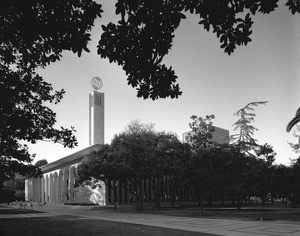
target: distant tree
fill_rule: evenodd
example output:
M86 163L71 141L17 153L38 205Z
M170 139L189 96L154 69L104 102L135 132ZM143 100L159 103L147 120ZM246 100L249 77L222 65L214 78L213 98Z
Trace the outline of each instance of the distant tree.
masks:
M56 120L56 114L46 104L57 104L62 100L65 90L54 91L51 84L44 81L42 77L37 74L36 70L44 67L60 59L64 50L71 50L80 56L83 50L88 51L87 44L90 39L90 31L95 19L102 12L101 6L92 0L64 1L55 0L51 1L43 1L33 0L27 1L17 0L11 1L5 0L0 2L0 50L0 168L0 191L4 181L14 177L15 173L25 174L32 171L27 164L31 163L34 156L29 155L27 146L19 141L35 143L39 140L43 140L61 143L66 147L74 147L77 143L74 133L74 128L68 129L62 127L58 129L54 128Z
M48 161L46 159L42 159L38 161L34 164L35 165L33 166L40 167L44 165L48 164Z
M154 155L155 160L152 167L152 174L148 177L152 180L153 186L152 186L155 192L154 194L156 201L156 208L160 209L161 205L161 198L169 193L161 191L168 191L162 187L162 182L168 183L170 187L171 193L171 198L172 206L174 207L175 200L176 196L176 189L183 186L184 182L182 173L183 169L183 163L186 162L187 158L190 154L189 146L185 144L181 143L176 135L172 133L158 132L157 135L157 139L154 152L155 156Z
M300 157L293 161L292 165L292 169L290 178L292 185L291 184L291 189L289 199L291 202L291 206L294 207L299 207L300 205Z
M132 177L129 169L125 162L121 163L118 158L115 154L111 149L110 145L105 144L101 147L99 151L95 151L84 157L81 164L78 166L77 170L76 181L76 185L88 185L94 187L99 186L99 181L103 181L108 187L111 181L115 181L122 182Z
M213 203L213 199L216 195L220 195L222 206L225 202L225 191L231 194L237 192L236 189L241 188L246 189L246 181L243 175L247 175L249 173L247 159L243 155L239 157L238 151L236 147L228 144L224 144L215 146L195 152L193 152L191 156L187 156L186 161L182 166L183 171L187 182L194 190L197 197L197 203L199 204L202 215L204 211L204 200L211 206Z
M211 151L212 145L210 145L212 137L212 133L214 130L212 119L215 119L214 115L208 115L204 118L193 115L191 117L192 121L189 125L193 132L187 137L187 140L191 146L192 151L193 153L187 163L185 171L186 171L186 177L188 181L195 191L197 195L198 200L201 210L201 214L203 214L203 209L204 193L206 188L213 177L212 172L212 167L210 159L212 154Z
M265 203L266 197L270 195L272 183L274 178L274 172L272 166L273 162L275 161L275 157L276 153L274 152L273 147L268 144L265 144L259 148L256 152L256 154L258 158L256 162L256 165L253 165L252 174L254 182L254 190L255 190L254 194L256 194L261 200L261 214L260 219L262 222L263 218L263 207Z
M199 17L199 24L207 30L215 33L220 42L220 47L229 55L235 50L236 46L246 45L251 42L252 26L253 25L252 16L257 13L268 14L273 11L278 7L277 0L268 1L220 0L164 0L158 1L138 0L118 0L116 4L116 14L120 16L119 22L115 23L110 22L106 25L102 25L103 33L99 42L98 49L98 54L104 58L108 58L110 62L114 62L122 66L127 76L128 84L137 89L137 97L156 99L169 97L176 98L182 94L178 84L176 83L177 77L173 68L163 64L164 58L172 48L175 35L175 31L179 26L182 20L186 18L186 13L189 12ZM286 0L286 4L293 14L300 11L300 5L299 1L291 0Z
M260 146L257 141L253 136L255 131L258 129L251 124L254 120L255 115L256 116L254 107L261 105L265 105L268 101L260 101L258 102L251 102L242 108L237 111L234 115L238 116L240 118L233 124L235 132L237 129L238 133L236 134L230 135L229 139L230 139L232 145L236 146L239 151L239 155L238 159L245 168L244 163L252 163L251 158L255 158L255 152ZM243 176L247 178L245 174L250 171L248 167L243 171L238 173L242 174L242 176L238 177L241 181L236 185L237 199L237 206L239 210L241 207L241 198L242 192L245 187L244 185L247 181Z
M188 179L186 179L186 173L189 168L187 168L187 164L188 164L192 154L190 147L190 145L186 143L177 143L177 140L170 145L174 145L177 147L173 149L170 150L173 150L165 153L168 155L169 159L167 159L166 164L167 169L165 173L168 178L168 182L170 186L171 192L171 199L172 207L174 207L176 201L181 201L178 189L186 187L186 188L190 188L190 184Z
M264 105L268 102L266 101L262 101L258 102L253 102L249 103L244 107L238 110L234 115L238 116L240 118L233 124L234 128L234 131L238 130L237 134L230 135L230 140L232 144L237 145L240 151L240 153L244 153L247 155L252 155L254 154L250 152L253 151L258 147L259 147L257 140L253 138L254 133L257 129L251 124L254 120L254 117L257 115L253 112L256 110L252 107L255 107L259 105Z
M251 172L253 164L253 157L250 157L240 152L237 146L233 145L228 145L228 148L225 148L225 152L228 157L224 167L226 171L226 187L229 192L232 203L237 206L238 209L241 209L242 202L248 196L252 185Z
M78 174L81 179L78 183L84 183L87 176L89 180L95 179L91 182L95 182L98 180L103 180L108 185L111 180L116 184L126 184L127 188L135 197L137 205L137 209L143 211L144 203L144 195L143 180L152 176L156 164L155 151L158 136L157 135L152 124L144 124L137 120L130 123L125 129L125 131L115 136L112 141L110 146L105 146L98 154L94 153L87 157L78 168Z
M236 159L237 155L237 151L235 147L228 144L220 144L222 145L214 146L206 151L204 156L206 164L205 163L205 168L209 170L209 176L207 179L207 183L205 187L206 194L205 199L208 201L209 205L213 205L213 197L220 196L222 206L226 205L225 204L225 192L228 192L228 190L234 192L233 186L235 186L239 180L235 179L235 176L245 168L236 169L234 163Z
M272 204L276 199L276 201L280 200L282 202L287 199L288 199L292 190L293 181L292 180L292 168L291 166L287 166L282 164L278 165L273 164L272 168L273 170L273 179L270 185L270 191Z
M212 120L216 117L213 115L208 115L204 118L194 115L190 117L192 121L189 125L192 130L192 134L191 132L187 137L187 140L195 151L204 149L209 148L213 145L212 138L212 133L213 133L215 129Z
M20 201L21 200L25 200L25 184L24 177L19 175L18 174L15 178L15 179L4 182L3 186L3 190L1 191L0 198L0 202L11 202L16 200Z
M186 156L189 152L189 148L186 144L182 144L175 135L171 133L159 132L155 131L153 124L146 124L142 123L137 119L126 126L125 131L115 136L110 145L104 145L100 151L92 153L84 158L82 162L78 167L77 171L78 175L77 184L86 184L96 186L99 180L104 181L105 184L112 187L121 185L129 191L136 201L138 210L142 211L144 207L144 188L143 184L145 180L151 180L154 196L156 200L156 206L160 209L161 197L165 194L162 190L162 183L167 181L171 187L173 204L175 198L175 194L174 190L178 187L182 178L182 164L186 162Z

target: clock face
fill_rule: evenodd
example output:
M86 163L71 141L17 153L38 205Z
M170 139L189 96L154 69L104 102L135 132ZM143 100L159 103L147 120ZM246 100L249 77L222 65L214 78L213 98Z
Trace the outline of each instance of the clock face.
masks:
M97 90L101 89L102 85L103 87L103 83L102 80L98 77L94 77L91 81L91 85L94 90Z

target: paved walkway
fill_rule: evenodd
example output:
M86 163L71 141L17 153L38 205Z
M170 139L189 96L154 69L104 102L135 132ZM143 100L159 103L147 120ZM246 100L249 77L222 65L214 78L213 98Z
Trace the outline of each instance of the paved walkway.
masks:
M48 213L31 214L5 215L0 215L0 218L13 218L36 217L48 217L60 215L74 215L83 218L89 218L121 222L168 228L199 232L209 233L218 235L243 236L259 235L276 236L300 236L300 226L299 222L271 221L273 222L263 221L263 222L239 220L215 219L184 217L180 217L159 215L155 215L140 213L128 213L107 209L108 208L94 210L90 207L70 206L47 205L39 208L35 205L34 209L44 211Z

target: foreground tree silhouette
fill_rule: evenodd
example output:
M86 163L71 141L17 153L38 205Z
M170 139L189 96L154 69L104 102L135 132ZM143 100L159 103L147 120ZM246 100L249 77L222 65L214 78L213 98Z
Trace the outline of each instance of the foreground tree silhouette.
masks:
M208 31L212 30L220 40L220 47L229 55L234 52L237 46L247 45L251 40L252 29L253 22L251 17L257 13L268 14L276 9L278 0L263 1L259 0L252 1L238 0L231 1L227 0L156 0L152 1L144 0L118 0L116 4L116 14L121 17L117 24L111 23L101 26L104 32L101 37L98 47L98 54L104 58L108 58L110 62L115 62L122 66L125 71L127 76L128 84L137 89L137 97L156 99L169 97L176 98L183 93L176 82L177 77L174 70L170 67L163 64L163 59L171 49L176 30L180 24L182 19L186 18L185 13L188 12L199 16L199 23ZM293 14L300 11L300 2L295 0L286 0L286 4Z
M297 112L296 110L296 114L295 116L288 124L286 128L286 131L289 132L290 132L290 131L296 124L300 122L300 108L298 108Z
M296 153L300 153L300 124L296 124L295 127L295 129L293 133L294 137L297 138L297 142L295 143L288 142L293 152L294 151Z
M3 182L13 177L17 172L21 174L32 171L27 164L31 163L33 157L29 154L27 146L22 141L35 143L39 140L45 140L60 143L67 147L73 148L77 143L74 133L74 127L68 128L55 129L56 115L46 104L57 104L62 100L65 90L54 91L51 84L46 82L36 73L36 69L41 68L60 59L62 50L71 50L80 56L83 50L88 51L87 44L90 39L89 32L95 19L102 11L100 5L91 0L65 1L54 0L50 1L43 1L33 0L27 1L17 0L11 1L5 0L0 2L0 121L0 189L1 191Z

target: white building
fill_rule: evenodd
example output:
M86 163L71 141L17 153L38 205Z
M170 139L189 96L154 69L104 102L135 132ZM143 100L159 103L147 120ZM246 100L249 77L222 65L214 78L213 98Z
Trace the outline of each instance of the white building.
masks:
M75 181L75 170L85 156L92 152L100 149L102 144L104 144L104 93L100 93L94 90L92 94L89 95L89 144L90 146L82 150L41 167L42 176L39 178L25 178L25 200L30 201L30 200L38 202L55 203L90 203L102 205L106 205L106 188L103 182L100 188L98 187L94 189L87 187L74 187ZM103 82L98 78L94 78L96 83ZM102 85L98 87L92 86L96 89L100 89Z
M52 203L90 203L102 205L106 205L106 189L103 183L100 189L99 187L94 189L87 187L74 187L75 181L75 170L85 156L94 151L98 151L102 145L96 144L92 146L48 164L41 167L42 174L41 178L29 178L25 179L25 200L30 201Z

